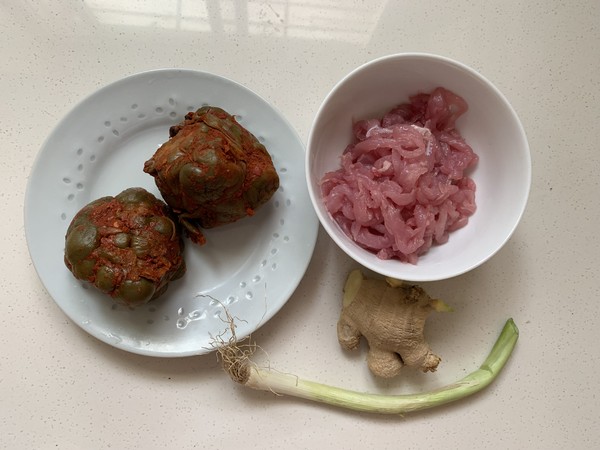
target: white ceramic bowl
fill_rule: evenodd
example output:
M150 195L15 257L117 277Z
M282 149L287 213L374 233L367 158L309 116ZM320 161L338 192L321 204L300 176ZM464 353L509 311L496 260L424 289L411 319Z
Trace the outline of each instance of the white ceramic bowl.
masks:
M495 254L510 238L522 216L527 202L531 181L531 159L526 135L517 115L502 93L489 81L471 68L447 58L430 54L406 53L383 57L360 66L337 83L320 106L309 135L306 156L306 173L310 197L322 226L341 249L360 264L380 274L408 281L432 281L450 278L464 273L482 264ZM457 122L457 128L479 157L478 165L469 174L477 184L476 196L477 210L465 227L451 233L448 243L435 245L413 265L395 260L381 260L373 253L361 248L346 236L327 211L322 201L319 183L325 173L339 168L341 154L352 139L351 124L357 120L381 116L398 104L408 101L409 96L421 92L429 92L440 85L463 97L470 108Z

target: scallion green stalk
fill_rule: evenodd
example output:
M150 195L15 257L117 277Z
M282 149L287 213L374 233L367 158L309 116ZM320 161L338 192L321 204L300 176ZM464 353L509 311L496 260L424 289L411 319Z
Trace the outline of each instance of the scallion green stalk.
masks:
M224 367L233 380L247 387L259 390L270 391L278 395L289 395L348 409L366 412L386 414L403 414L449 403L469 396L485 388L497 377L512 353L518 338L519 332L513 320L509 318L487 358L479 368L457 382L432 391L406 395L385 395L359 392L305 380L293 375L259 367L251 361L249 352L232 343L218 349L223 361Z

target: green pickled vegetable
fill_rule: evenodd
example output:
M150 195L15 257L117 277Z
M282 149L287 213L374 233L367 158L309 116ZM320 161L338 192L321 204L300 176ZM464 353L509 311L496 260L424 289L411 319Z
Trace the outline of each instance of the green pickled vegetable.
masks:
M144 165L144 171L153 176L165 201L177 215L193 242L203 244L206 240L200 228L210 228L230 223L250 215L271 198L279 186L279 178L267 149L260 143L258 139L236 121L235 117L216 107L206 106L188 114L181 124L171 127L169 138Z
M146 303L164 293L169 282L182 277L185 272L185 263L183 257L183 240L166 204L142 188L130 188L113 197L104 197L94 201L85 206L76 214L68 228L65 238L64 263L77 279L90 283L103 292L109 295L117 302L132 308Z

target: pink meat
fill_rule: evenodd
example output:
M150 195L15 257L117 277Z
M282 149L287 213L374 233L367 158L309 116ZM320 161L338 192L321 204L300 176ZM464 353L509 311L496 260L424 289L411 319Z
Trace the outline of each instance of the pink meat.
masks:
M399 105L380 119L360 120L353 125L355 142L346 148L341 157L341 168L325 174L321 181L321 190L325 207L344 232L360 246L374 252L381 259L395 258L413 264L433 245L443 244L448 241L449 233L466 225L470 216L476 211L475 184L465 173L477 163L478 157L455 128L456 120L467 111L468 105L461 97L446 89L440 87L428 94L421 93L411 97L410 102Z

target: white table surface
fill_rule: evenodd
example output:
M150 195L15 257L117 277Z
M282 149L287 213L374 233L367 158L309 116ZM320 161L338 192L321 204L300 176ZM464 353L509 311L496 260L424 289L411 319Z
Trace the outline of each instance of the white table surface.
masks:
M0 304L0 447L9 449L244 448L474 448L570 449L593 448L600 444L598 389L600 325L598 258L600 139L600 6L597 0L524 2L424 1L419 2L323 0L306 1L76 0L55 1L5 0L0 2L1 54L0 70L2 158L0 163L2 300ZM449 56L475 68L497 85L518 112L529 138L533 164L533 181L529 204L521 224L507 245L481 268L448 281L426 284L426 288L454 307L454 313L433 316L427 324L427 339L444 360L434 375L409 370L393 381L374 380L365 366L365 352L350 356L338 346L335 331L343 283L349 270L356 267L320 229L312 261L300 286L279 313L253 335L265 352L256 357L279 370L337 386L382 393L406 393L437 387L464 376L482 362L505 320L512 316L522 332L513 356L495 383L471 398L444 407L401 417L361 414L235 386L222 371L214 354L176 359L155 358L127 353L96 340L67 318L44 289L31 262L24 234L23 207L26 184L34 159L47 135L72 106L96 89L125 76L154 68L181 67L212 72L239 81L271 102L291 122L305 143L317 107L333 85L353 68L376 57L411 50Z

